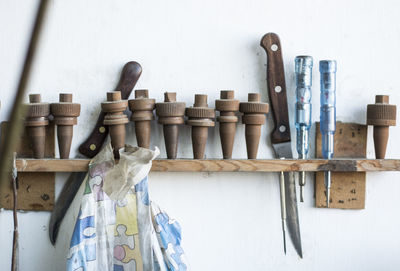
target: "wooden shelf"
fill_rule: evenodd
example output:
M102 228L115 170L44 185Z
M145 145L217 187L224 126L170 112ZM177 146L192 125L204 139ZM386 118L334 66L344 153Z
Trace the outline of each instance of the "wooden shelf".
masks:
M295 159L291 160L270 159L264 160L247 160L249 159L237 160L207 159L205 160L183 159L170 160L166 159L157 159L153 161L152 171L165 172L268 172L291 171L309 171L313 172L320 171L355 172L378 171L400 171L400 160L388 159L379 160L367 159L341 159L325 160L321 159L299 160ZM88 170L89 159L70 159L66 160L56 159L23 159L21 158L16 161L17 168L19 172L83 172Z

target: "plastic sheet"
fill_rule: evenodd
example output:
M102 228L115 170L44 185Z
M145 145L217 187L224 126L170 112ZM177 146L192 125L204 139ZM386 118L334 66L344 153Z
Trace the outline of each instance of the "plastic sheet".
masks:
M151 162L159 153L158 148L154 151L141 148L126 146L125 150L120 152L120 159L118 165L114 160L111 145L102 150L90 163L87 176L82 185L84 186L79 212L71 239L69 253L67 259L67 270L94 270L98 271L123 270L147 271L158 270L179 271L188 269L181 243L181 229L179 223L172 219L153 202L149 199L148 186L148 174L151 168Z

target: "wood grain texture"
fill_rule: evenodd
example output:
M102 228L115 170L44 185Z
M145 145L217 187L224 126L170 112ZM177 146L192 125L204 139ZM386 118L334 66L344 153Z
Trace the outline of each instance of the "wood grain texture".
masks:
M19 172L18 175L19 184L18 193L18 210L35 211L50 211L54 208L55 192L55 188L54 184L55 180L55 173L51 171L43 171L39 173L33 173L34 169L30 172ZM55 131L54 126L51 122L46 128L45 155L46 158L55 158ZM6 190L0 191L0 205L6 209L12 209L13 199L13 194L11 180ZM32 157L33 153L29 146L29 142L26 134L24 133L21 138L20 142L17 149L17 154L19 158L24 157ZM1 127L3 135L7 128L8 122L2 122ZM3 144L4 137L2 135L1 140L1 144ZM36 158L31 160L36 161ZM62 162L64 160L58 160Z
M157 159L153 161L152 171L165 172L269 172L292 171L322 171L329 170L337 172L351 172L380 171L400 171L400 160L379 160L357 159L341 159L325 160L321 159L305 160L282 160L278 159L256 160L252 160L242 159L244 160L214 159L205 160L181 159L174 160L168 159ZM19 172L83 172L87 170L90 159L70 159L66 160L56 159L17 159L16 163Z
M271 141L273 144L291 141L287 99L285 79L284 66L282 55L282 50L280 40L278 35L274 33L268 33L263 36L260 44L266 52L267 56L267 79L269 98L275 126L271 134ZM280 127L284 126L285 129L281 131Z
M389 160L361 160L366 157L367 139L367 126L354 123L345 123L337 122L336 127L334 151L334 157L347 158L362 158L359 160L353 160L354 164L346 163L342 164L343 167L351 167L362 168L366 171L374 170L374 168L383 166L380 162ZM332 172L331 197L331 202L329 208L350 209L365 209L365 198L366 176L366 172ZM315 192L316 198L316 207L326 207L326 194L324 182L324 172L316 172ZM316 139L316 155L318 158L322 157L321 135L319 123L316 123L316 130L317 134ZM325 165L320 168L328 168ZM386 164L385 168L390 166Z

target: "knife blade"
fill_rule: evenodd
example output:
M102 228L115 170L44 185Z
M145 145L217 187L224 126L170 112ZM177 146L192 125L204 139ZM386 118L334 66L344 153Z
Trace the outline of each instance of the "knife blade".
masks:
M52 244L55 245L60 225L65 215L86 175L86 172L73 172L68 178L64 185L55 205L50 218L49 227L49 237ZM84 156L88 158L93 158L100 150L108 134L108 129L103 123L105 112L100 112L98 119L90 135L79 147L79 152ZM121 91L121 95L123 99L128 99L142 72L142 68L139 63L132 61L125 64L122 70L120 78L115 91Z
M267 81L269 97L275 126L271 134L271 141L276 157L281 159L292 158L290 130L288 109L284 69L281 46L279 36L274 33L267 33L262 37L260 44L266 52L267 56ZM281 201L282 213L286 213L286 224L290 238L299 256L302 258L302 251L300 231L297 204L297 200L293 172L284 172L284 182L281 181L280 188L285 192L280 194L285 196ZM284 219L282 214L282 219Z

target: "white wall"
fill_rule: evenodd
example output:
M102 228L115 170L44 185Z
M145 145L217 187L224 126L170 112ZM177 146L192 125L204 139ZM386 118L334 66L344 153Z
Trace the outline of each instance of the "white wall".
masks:
M82 103L82 111L73 141L73 154L88 132L89 124L95 120L106 92L114 88L122 65L127 61L136 60L143 65L143 73L136 88L149 88L151 96L161 101L163 91L178 91L178 99L192 105L194 93L208 93L211 107L222 89L234 89L239 100L246 100L248 92L260 92L267 102L265 75L266 56L259 44L262 34L273 32L280 34L284 55L290 116L293 121L294 87L294 56L307 53L314 57L313 120L319 119L319 76L316 61L335 58L338 62L337 85L337 104L338 120L365 123L366 105L373 102L375 94L389 94L392 103L399 104L400 25L398 11L400 7L398 1L346 0L328 1L309 0L299 1L226 0L178 1L79 1L70 1L51 1L48 18L29 90L41 93L45 101L57 101L59 92L73 92L75 101ZM306 188L305 203L299 204L304 259L299 259L289 241L287 255L283 255L280 218L279 189L276 173L151 173L150 190L152 198L179 220L183 228L184 247L193 270L366 270L398 270L400 265L400 216L398 210L399 173L367 173L366 209L360 211L315 209L313 197L313 182L310 174ZM24 1L2 0L0 4L0 80L1 120L5 120L10 110L29 32L38 1ZM29 212L20 214L20 256L21 270L63 270L65 251L53 249L48 239L48 212ZM12 213L4 210L0 215L0 270L7 270L10 264L12 236ZM269 139L272 123L270 115L263 129L258 158L273 158ZM217 128L210 131L207 158L218 158L222 157ZM400 143L396 139L400 137L400 128L391 128L387 157L399 159ZM178 157L191 157L190 129L182 126ZM233 158L245 158L244 129L239 124ZM154 123L152 144L160 147L164 158L165 152L161 127ZM68 174L58 174L56 184L57 193L61 188ZM371 128L367 156L373 158L372 132ZM129 128L128 142L135 144L132 127ZM68 246L68 240L61 238L64 246Z

